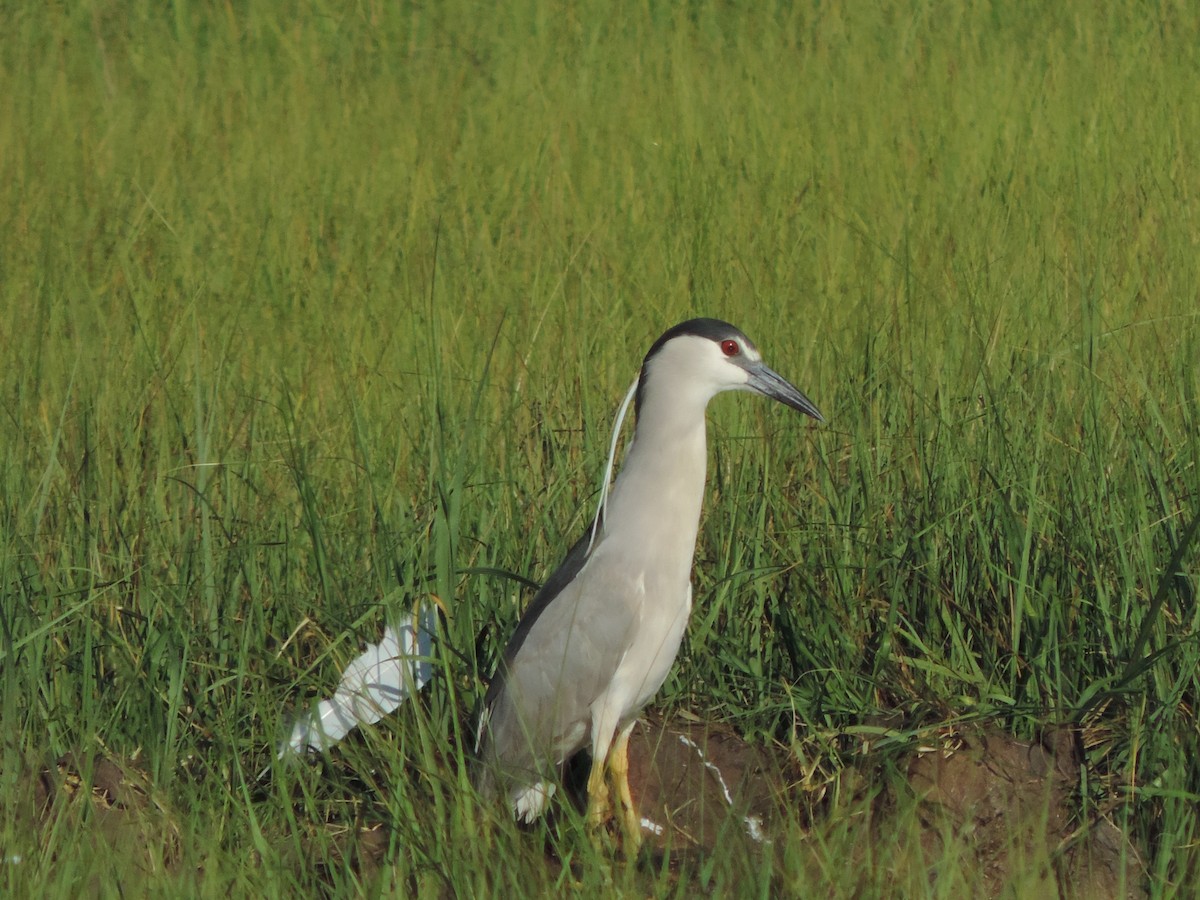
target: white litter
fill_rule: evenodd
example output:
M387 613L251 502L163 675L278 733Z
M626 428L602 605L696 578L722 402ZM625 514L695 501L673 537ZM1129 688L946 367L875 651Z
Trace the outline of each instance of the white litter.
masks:
M662 835L665 830L663 826L646 817L641 817L640 822L641 828L651 832L656 835Z
M278 748L278 759L293 753L325 750L340 740L355 727L376 722L393 711L412 694L421 689L430 679L432 672L432 645L437 622L435 605L427 603L409 619L385 627L382 641L369 647L346 667L333 697L319 702L306 714L297 719L288 738Z
M722 791L726 803L732 808L735 801L719 767L708 759L700 746L684 735L679 735L680 742L693 749L696 753L705 767L713 773ZM744 816L743 821L747 834L758 843L769 845L773 843L765 834L761 817L757 816Z

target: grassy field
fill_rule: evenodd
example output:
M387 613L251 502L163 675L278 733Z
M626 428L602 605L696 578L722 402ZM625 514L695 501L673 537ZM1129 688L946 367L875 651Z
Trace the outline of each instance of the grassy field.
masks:
M827 416L820 428L754 397L718 398L710 412L712 468L697 557L695 616L659 706L714 719L832 775L858 758L869 732L875 758L905 751L948 723L982 723L1026 738L1055 723L1081 726L1085 751L1077 821L1108 813L1142 848L1153 896L1187 895L1200 878L1197 554L1200 495L1200 15L1187 3L1050 4L1041 12L1003 4L527 3L313 3L260 6L147 2L7 5L0 19L0 609L0 894L290 896L363 890L337 830L385 822L384 863L365 888L391 895L526 896L577 882L581 893L968 896L978 885L949 863L932 872L905 838L863 853L851 812L832 810L811 833L799 817L768 860L719 851L691 867L633 866L593 849L573 826L529 834L483 816L464 788L470 713L522 606L592 513L613 411L654 337L683 317L711 314L738 323ZM341 666L378 633L386 613L433 596L448 612L437 678L420 700L313 764L284 764L259 783L292 709L331 692ZM37 815L38 773L69 753L87 785L104 759L139 773L139 800L115 837L99 806L58 799ZM546 864L546 842L570 869ZM894 729L866 725L899 712Z

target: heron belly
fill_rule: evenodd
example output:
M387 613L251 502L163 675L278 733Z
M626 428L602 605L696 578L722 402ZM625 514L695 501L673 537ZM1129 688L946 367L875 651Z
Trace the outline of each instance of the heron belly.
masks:
M615 710L617 723L624 723L636 717L661 688L676 658L689 617L691 605L691 587L688 583L683 590L671 592L678 598L674 603L669 598L649 596L643 601L634 640L624 655L605 693L604 705Z

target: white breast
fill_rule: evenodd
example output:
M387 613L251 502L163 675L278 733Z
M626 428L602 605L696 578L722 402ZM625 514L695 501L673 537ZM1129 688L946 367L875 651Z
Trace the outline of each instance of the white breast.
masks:
M600 703L614 712L619 725L636 717L662 686L677 656L691 610L691 585L686 583L672 592L683 595L667 598L646 593L641 605L634 639L625 653Z

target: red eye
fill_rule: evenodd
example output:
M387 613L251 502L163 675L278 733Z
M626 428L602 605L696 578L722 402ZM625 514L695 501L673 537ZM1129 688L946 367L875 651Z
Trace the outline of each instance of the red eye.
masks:
M728 357L732 357L738 355L740 348L736 340L728 339L721 342L721 351Z

